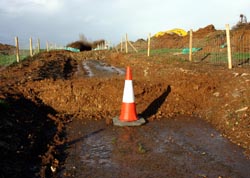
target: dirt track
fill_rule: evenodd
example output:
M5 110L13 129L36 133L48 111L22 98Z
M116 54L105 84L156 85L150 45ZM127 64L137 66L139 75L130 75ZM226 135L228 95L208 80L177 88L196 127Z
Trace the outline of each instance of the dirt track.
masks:
M250 161L244 157L242 150L238 146L231 143L226 139L222 137L220 133L215 130L208 124L198 118L193 118L181 116L170 119L155 120L140 127L132 128L127 127L123 128L105 125L105 120L91 121L84 119L74 121L68 125L67 130L69 140L68 140L66 152L67 156L64 162L64 169L59 172L60 177L129 177L133 178L140 177L181 177L247 177L250 173L248 169L250 165Z
M42 177L53 176L53 169L57 168L56 174L64 166L66 158L66 143L74 138L67 137L66 129L69 122L86 119L91 121L100 120L109 125L111 120L114 116L119 115L124 82L124 76L118 72L110 76L88 77L88 71L83 67L83 61L90 59L100 60L105 63L123 69L128 65L132 67L135 96L138 114L142 115L150 122L154 123L155 120L165 120L182 116L187 117L198 117L209 123L224 137L228 138L231 142L244 148L245 156L249 155L250 147L250 128L249 109L250 93L248 89L250 84L250 74L248 68L237 68L229 70L224 66L214 66L203 63L192 63L181 60L174 61L164 56L150 57L141 56L130 54L126 55L109 52L103 52L99 51L74 53L62 51L42 53L30 59L1 71L1 88L0 99L7 102L1 105L2 128L8 132L1 132L1 139L4 145L1 160L5 160L0 166L3 177L33 177L38 174ZM166 98L159 100L168 87L172 89ZM12 142L7 142L11 138ZM13 160L14 164L9 161Z

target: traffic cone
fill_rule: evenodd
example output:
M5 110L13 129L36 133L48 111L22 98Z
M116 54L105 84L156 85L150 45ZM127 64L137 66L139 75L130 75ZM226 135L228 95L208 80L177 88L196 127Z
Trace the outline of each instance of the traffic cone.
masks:
M127 67L126 74L124 89L123 93L123 97L121 111L120 118L119 116L120 121L127 122L136 121L137 119L136 108L134 95L133 84L132 77L132 73L130 67Z
M113 121L114 125L121 126L137 126L141 125L145 123L145 119L138 117L136 113L136 108L134 94L132 78L132 73L130 67L128 66L126 70L126 75L124 87L122 103L121 112L119 117L117 117L113 118Z

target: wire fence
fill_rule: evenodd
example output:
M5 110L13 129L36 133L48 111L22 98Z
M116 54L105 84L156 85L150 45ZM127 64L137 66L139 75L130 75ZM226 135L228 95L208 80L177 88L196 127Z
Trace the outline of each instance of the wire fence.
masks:
M199 31L195 32L190 31L187 36L169 35L164 36L158 39L149 35L148 40L140 39L135 42L129 42L127 34L125 40L120 43L116 49L117 51L126 52L133 52L137 55L141 55L156 56L163 55L167 58L176 59L188 60L196 62L210 63L214 65L229 65L229 54L231 59L232 67L241 67L250 66L250 34L249 30L243 30L231 30L229 37L230 41L228 41L226 30L215 30L210 33L204 33ZM46 49L41 49L39 38L35 39L29 38L31 39L21 39L10 41L9 46L8 47L0 48L0 66L5 66L34 55L46 50L62 49L64 48L52 43L46 42Z
M204 36L204 38L198 40L193 43L193 46L197 48L201 48L201 50L194 53L193 52L193 57L194 61L202 61L220 65L227 65L228 61L228 48L226 36L226 32L224 31L219 31L217 32L212 34L212 36ZM231 50L232 66L235 67L249 66L250 64L250 36L248 35L239 35L237 31L230 31L230 40L231 44L230 48Z
M39 38L33 38L27 39L14 37L13 40L7 40L8 42L8 44L0 44L0 66L7 66L13 63L18 62L25 59L30 56L33 56L41 52L46 51L58 49L62 49L62 47L53 43L46 41L48 42L42 42L45 44L46 48L41 48L41 42Z
M148 52L148 55L156 57L156 56L163 55L168 59L177 59L188 60L196 62L209 63L213 65L222 65L226 66L229 65L229 53L231 58L232 67L243 67L250 66L250 34L249 30L242 30L230 30L229 38L230 46L228 44L226 30L213 30L210 32L198 31L193 33L189 32L187 36L179 36L175 34L171 34L160 37L151 37L146 40L140 39L133 43L132 44L134 47L131 46L131 42L126 45L126 39L118 45L119 51L128 52L137 52L132 48L136 48L139 52L137 55L143 54L145 56L146 52ZM191 40L191 46L189 45ZM227 51L230 49L230 52Z

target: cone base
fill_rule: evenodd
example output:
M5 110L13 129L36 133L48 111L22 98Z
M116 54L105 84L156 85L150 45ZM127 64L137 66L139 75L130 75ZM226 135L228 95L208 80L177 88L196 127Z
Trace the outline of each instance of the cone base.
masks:
M118 116L117 116L113 118L113 124L116 126L124 127L125 126L140 126L146 123L146 120L144 118L140 117L135 121L125 122L120 120Z

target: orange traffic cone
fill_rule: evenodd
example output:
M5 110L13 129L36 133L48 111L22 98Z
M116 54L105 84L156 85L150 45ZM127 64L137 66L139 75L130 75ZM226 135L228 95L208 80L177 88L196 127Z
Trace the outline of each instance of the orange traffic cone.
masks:
M123 95L121 111L119 118L115 117L113 120L114 125L125 126L136 126L141 125L145 123L145 121L143 118L139 118L136 113L136 108L134 94L132 78L132 73L130 67L127 67L126 71L126 75L124 88Z

